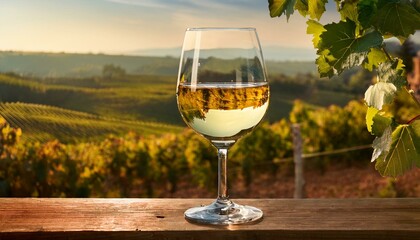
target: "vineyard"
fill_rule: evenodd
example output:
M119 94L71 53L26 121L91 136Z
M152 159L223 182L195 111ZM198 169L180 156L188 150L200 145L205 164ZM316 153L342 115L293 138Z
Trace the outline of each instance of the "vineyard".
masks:
M217 163L215 149L203 138L190 130L159 136L146 136L132 132L122 136L110 135L100 142L69 143L65 144L59 141L39 142L25 141L25 132L11 127L2 119L0 158L0 192L2 196L72 197L153 197L166 196L171 193L175 194L186 181L203 189L215 187ZM365 108L363 103L356 101L351 102L343 108L335 106L323 109L312 109L297 100L288 120L284 119L273 124L263 123L251 134L240 140L231 150L230 167L230 178L234 183L238 178L247 186L252 185L254 177L261 176L290 175L293 168L292 163L278 163L280 159L292 156L292 144L289 124L296 122L301 124L304 146L304 152L309 153L371 143L372 137L365 129L363 114ZM358 151L340 155L340 162L351 165L359 163L363 164L368 162L370 151ZM331 157L317 158L307 164L307 168L323 171L336 160ZM340 129L348 129L345 133Z
M122 68L112 66L123 75L104 74L100 76L77 78L43 78L23 76L12 73L0 73L0 196L45 197L212 197L216 186L217 162L215 150L206 140L192 131L185 129L176 105L175 92L175 77L170 75L137 75L125 74ZM248 197L251 191L260 193L260 197L277 197L290 196L290 191L293 187L293 163L285 160L292 157L293 150L290 125L299 122L302 131L304 154L309 154L371 144L374 137L366 129L365 117L366 109L365 103L351 99L360 99L366 86L371 83L372 74L353 69L334 79L320 79L310 74L298 74L291 76L280 74L270 76L270 104L265 121L250 134L240 140L230 151L229 176L235 197ZM307 161L305 167L308 172L308 197L341 197L420 196L418 187L414 186L420 172L414 172L395 180L381 177L369 167L372 150L368 149L329 156L315 157ZM413 104L396 97L393 112L398 111L401 120L408 121ZM321 183L317 179L326 177L331 169L336 173L334 181L329 180L326 190L317 184ZM346 182L345 188L334 185L342 181Z
M21 129L24 133L21 140L45 142L49 140L56 139L66 143L71 142L92 141L96 139L102 139L111 134L117 135L121 135L130 131L134 131L142 135L170 133L180 132L183 128L152 122L146 122L134 121L106 118L91 114L64 109L56 107L36 104L22 103L0 103L0 115L12 126Z
M94 78L72 79L45 79L22 77L11 74L0 74L0 102L21 102L55 106L58 107L112 118L123 119L149 121L159 121L172 124L181 124L181 119L177 110L175 96L174 78L167 76L147 76L143 75L127 76L123 78L109 79L100 77Z
M21 102L53 106L110 118L160 122L182 126L185 126L180 116L176 103L175 93L176 81L176 76L142 75L125 75L121 77L109 78L101 76L89 78L36 78L24 77L12 74L0 74L0 102ZM270 77L270 89L271 95L269 108L266 116L268 121L275 122L288 115L292 108L294 99L299 98L315 107L323 107L333 104L344 106L349 100L359 99L361 93L344 84L349 79L337 80L318 80L315 76L308 74L299 74L295 76L278 75Z

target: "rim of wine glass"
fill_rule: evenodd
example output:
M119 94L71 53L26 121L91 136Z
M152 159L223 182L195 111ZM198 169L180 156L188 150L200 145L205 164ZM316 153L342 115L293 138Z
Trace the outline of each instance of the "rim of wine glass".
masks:
M234 30L245 31L256 31L256 28L252 27L194 27L190 28L187 28L186 31L204 31L221 30L226 30L230 31Z

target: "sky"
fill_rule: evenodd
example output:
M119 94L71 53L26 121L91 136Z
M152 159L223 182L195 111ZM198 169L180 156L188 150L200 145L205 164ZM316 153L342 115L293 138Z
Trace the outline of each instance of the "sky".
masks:
M306 20L297 13L287 22L285 17L272 19L269 15L267 0L0 0L0 50L44 51L63 52L121 53L140 49L181 47L186 27L256 27L262 46L278 46L296 48L312 48L311 37L306 34Z
M93 53L123 54L143 49L158 48L170 48L181 47L186 27L256 27L263 48L277 46L291 48L313 49L310 35L306 34L306 19L296 12L287 22L285 17L270 19L267 0L0 0L0 50ZM321 21L328 22L338 19L334 1L329 1L326 12Z

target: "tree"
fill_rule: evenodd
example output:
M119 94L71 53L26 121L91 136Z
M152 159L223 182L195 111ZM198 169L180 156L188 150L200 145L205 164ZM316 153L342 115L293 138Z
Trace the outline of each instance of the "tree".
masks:
M377 74L377 82L370 86L365 93L365 101L368 108L366 116L367 131L376 136L373 146L372 162L376 161L376 168L382 175L395 177L414 167L420 167L420 104L413 96L407 86L405 63L403 59L390 56L385 49L386 41L383 40L390 37L397 37L402 43L420 27L420 10L418 1L408 0L335 0L341 19L338 23L330 23L323 25L319 22L325 10L325 5L328 0L269 0L269 8L271 17L279 17L285 14L288 20L296 9L303 17L309 17L307 24L307 33L313 35L313 44L317 51L318 58L316 60L320 77L330 77L341 74L345 70L356 66L360 66ZM404 122L397 122L398 117L389 112L388 105L392 105L396 96L405 94L407 97L416 102L416 107L411 113L411 120Z
M122 67L113 65L114 64L107 64L103 66L102 74L103 78L108 79L112 79L124 77L126 75L126 71Z

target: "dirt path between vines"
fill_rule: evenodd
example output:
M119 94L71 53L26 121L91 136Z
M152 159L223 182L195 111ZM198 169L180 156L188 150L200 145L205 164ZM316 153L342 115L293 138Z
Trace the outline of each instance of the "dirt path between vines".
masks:
M318 170L305 169L306 193L306 197L311 198L355 198L378 197L420 197L420 169L415 169L410 171L404 175L395 179L382 177L374 168L373 164L366 166L351 167L337 166L329 166L323 174ZM292 174L283 174L279 173L275 176L268 174L261 175L255 177L249 187L244 186L243 182L240 177L235 182L231 182L230 193L231 198L292 198L294 189L294 178ZM160 197L201 198L214 198L217 194L215 189L210 190L204 188L200 188L188 181L183 181L179 186L177 192L173 194L167 193L163 193Z

